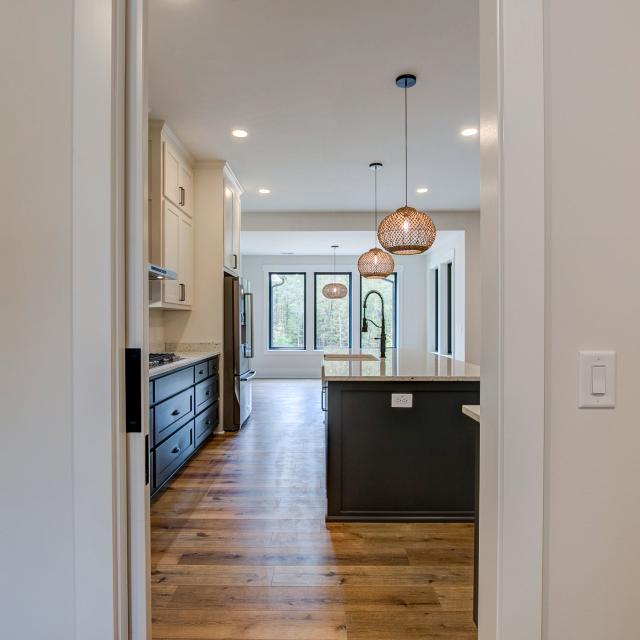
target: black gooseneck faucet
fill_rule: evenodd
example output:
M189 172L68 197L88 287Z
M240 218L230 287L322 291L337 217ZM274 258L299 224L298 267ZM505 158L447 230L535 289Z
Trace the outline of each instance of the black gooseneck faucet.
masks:
M375 290L371 290L366 295L363 302L363 312L362 331L363 333L368 331L368 322L370 322L381 329L380 342L380 357L381 359L385 358L386 352L386 332L385 325L384 302L383 298L379 291ZM373 294L375 294L380 298L382 309L382 315L381 326L366 317L366 311L368 298Z

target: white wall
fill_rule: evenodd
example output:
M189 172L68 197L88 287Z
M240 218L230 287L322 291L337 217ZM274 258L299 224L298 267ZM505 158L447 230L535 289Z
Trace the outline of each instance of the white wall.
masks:
M637 398L640 385L638 322L640 316L638 182L640 138L640 50L636 28L640 21L640 4L635 0L608 2L585 2L578 0L548 0L546 4L546 63L547 266L546 477L545 504L544 639L619 640L640 636L637 607L640 600L640 429L638 423ZM578 410L577 405L577 358L579 349L613 349L618 351L617 407L612 410Z
M332 271L332 256L268 256L243 256L243 276L251 281L251 287L254 294L255 326L255 354L252 365L261 377L305 377L314 378L320 376L321 354L313 350L313 279L313 271ZM269 351L267 347L268 327L268 297L265 276L268 267L279 269L309 269L307 279L307 351ZM399 312L398 343L400 347L412 347L422 350L426 349L425 316L426 294L426 264L424 256L411 257L399 257L396 261L398 276L398 296ZM352 270L353 301L352 318L352 337L354 346L358 346L359 300L359 276L356 266L357 256L337 256L336 269L342 271Z
M0 257L4 280L4 302L0 319L4 339L0 377L2 404L0 468L0 625L3 637L39 640L105 639L114 637L114 455L113 314L112 123L112 4L98 0L85 2L26 0L3 4L0 31L3 53L0 57L0 74L6 89L0 102L2 215Z
M4 411L2 419L3 446L0 453L1 518L0 529L0 596L3 634L13 638L73 638L74 599L72 471L72 295L71 286L72 192L72 87L73 1L59 1L55 11L44 11L46 2L23 2L4 5L0 25L3 50L12 54L0 56L3 83L12 90L2 92L2 148L3 227L0 256L5 274L5 301L1 317L4 342L0 386ZM35 616L34 603L41 604Z

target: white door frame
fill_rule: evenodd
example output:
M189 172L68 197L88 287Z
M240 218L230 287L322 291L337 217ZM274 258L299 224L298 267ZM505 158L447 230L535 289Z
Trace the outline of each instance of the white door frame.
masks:
M150 552L150 497L149 484L145 484L145 474L149 464L147 439L149 435L148 376L148 260L148 111L146 77L146 0L126 0L127 7L125 32L126 36L125 76L126 84L126 139L125 143L126 185L126 221L125 228L126 264L126 347L141 349L142 356L141 386L142 390L141 433L129 433L127 440L128 534L129 568L129 640L146 640L151 637Z
M481 190L482 309L480 515L479 640L540 640L542 632L542 560L543 530L545 323L545 220L543 0L480 0L481 72Z
M481 222L482 263L482 391L480 519L480 589L479 640L541 640L542 594L544 383L544 306L545 250L543 0L522 0L515 2L480 0L481 46ZM135 7L138 17L127 43L135 43L136 65L128 57L128 68L137 72L128 76L128 91L144 96L144 0L128 0L129 7ZM148 584L131 582L132 639L145 638L149 627ZM138 573L148 560L148 542L143 550L143 532L131 550ZM143 172L127 170L137 197L144 192ZM137 506L130 504L129 517L139 522L149 502L139 499ZM145 228L144 205L138 208L138 230ZM129 473L138 472L142 457L138 450ZM147 137L135 143L140 154ZM136 341L146 347L146 336L140 335ZM142 103L137 104L135 117L139 119ZM143 296L144 283L136 295Z

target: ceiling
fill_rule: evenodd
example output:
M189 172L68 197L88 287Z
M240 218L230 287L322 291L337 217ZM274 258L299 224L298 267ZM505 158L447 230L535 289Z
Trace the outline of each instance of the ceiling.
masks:
M374 239L372 231L277 231L242 231L242 255L332 255L331 245L338 245L336 255L356 256L373 247ZM439 230L434 248L439 243L447 242L451 235L461 233L461 231Z
M416 73L419 83L409 91L409 203L420 208L436 210L479 208L479 147L477 137L461 137L460 129L479 125L478 13L477 0L149 0L149 100L152 117L165 118L197 159L227 159L244 188L243 209L250 211L347 211L371 209L373 201L373 179L367 165L374 160L385 163L379 175L380 210L392 210L404 203L403 95L393 82L400 72ZM247 129L249 136L241 140L230 136L233 128ZM416 195L416 187L429 187L427 194ZM271 195L257 194L260 187L270 188Z

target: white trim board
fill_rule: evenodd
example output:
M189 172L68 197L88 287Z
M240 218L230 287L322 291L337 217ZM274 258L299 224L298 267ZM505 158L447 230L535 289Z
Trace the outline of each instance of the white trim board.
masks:
M543 477L544 411L545 208L544 151L543 0L527 0L517 3L492 0L480 0L481 67L481 201L482 293L481 423L480 428L480 539L479 640L541 640L542 610Z

